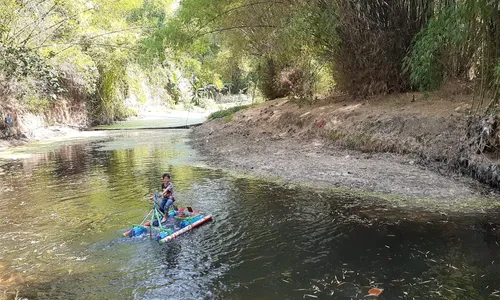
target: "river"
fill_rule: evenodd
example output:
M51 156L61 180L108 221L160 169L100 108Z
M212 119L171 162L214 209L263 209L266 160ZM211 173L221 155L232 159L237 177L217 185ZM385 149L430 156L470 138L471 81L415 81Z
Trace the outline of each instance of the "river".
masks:
M117 132L106 132L76 141L24 148L0 159L0 297L38 299L366 299L371 287L384 289L378 299L487 299L500 293L500 219L498 212L454 214L389 208L375 198L357 196L341 191L317 191L309 188L246 177L205 166L203 160L188 144L189 130L132 130ZM145 237L127 238L120 235L133 224L140 222L151 208L146 195L159 188L163 172L170 172L176 189L177 206L191 206L213 216L214 221L163 245Z

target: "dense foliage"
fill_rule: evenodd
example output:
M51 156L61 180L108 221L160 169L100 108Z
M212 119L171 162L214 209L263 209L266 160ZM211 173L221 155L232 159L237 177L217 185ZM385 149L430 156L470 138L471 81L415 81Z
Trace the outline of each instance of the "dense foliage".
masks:
M42 113L62 100L70 101L75 105L84 103L90 123L106 123L126 117L132 112L126 108L125 101L143 102L147 100L144 96L145 92L155 94L154 88L163 83L158 80L148 80L148 75L153 74L156 68L153 64L139 67L139 42L146 37L151 28L162 23L170 12L172 1L166 0L139 1L133 0L122 0L112 1L100 0L86 1L82 0L70 1L60 0L20 1L8 0L0 3L0 78L3 78L0 97L10 100L10 105L38 113ZM162 95L165 101L171 100L167 95ZM7 104L0 108L8 111Z
M201 98L214 92L233 93L259 92L266 98L289 96L298 101L310 101L316 93L328 93L334 90L359 95L437 89L447 80L458 79L468 83L481 99L489 99L489 109L498 103L500 83L500 2L496 0L318 0L112 0L48 0L32 1L5 0L0 6L0 98L15 99L23 105L34 108L47 107L62 98L85 103L91 122L102 123L125 117L131 112L125 108L131 103L142 103L156 99L169 105L202 105Z
M415 87L425 90L438 88L447 78L476 79L487 89L498 89L495 69L500 57L500 5L498 1L478 0L452 1L452 2L434 13L432 18L424 29L418 34L410 54L405 61L410 74L411 82Z
M241 0L237 1L221 0L184 0L176 17L165 25L164 44L177 49L190 49L191 56L204 63L208 52L204 52L200 59L194 45L204 44L210 55L217 55L220 50L231 53L231 64L250 64L249 75L250 81L256 83L267 97L272 98L288 95L296 95L308 97L315 92L328 92L328 87L353 94L367 95L381 93L402 92L414 89L427 90L437 89L448 79L458 79L478 84L476 90L485 95L498 90L496 69L500 55L500 2L493 0L456 0L448 1L421 0L339 0L285 1L273 0L261 1ZM219 71L221 67L211 66L213 70ZM163 36L157 31L157 38Z

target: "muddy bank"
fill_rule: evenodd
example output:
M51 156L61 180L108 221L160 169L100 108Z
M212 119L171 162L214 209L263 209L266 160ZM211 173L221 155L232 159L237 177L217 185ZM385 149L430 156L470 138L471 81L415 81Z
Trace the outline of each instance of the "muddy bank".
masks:
M27 126L17 127L13 129L10 129L10 132L5 131L0 133L0 151L13 147L23 146L30 142L52 139L62 137L66 137L70 138L74 136L78 136L85 127L71 124L64 124L50 125L44 121L42 117L32 116L31 120L36 120L38 121L29 123L29 127ZM31 118L23 116L26 120Z
M287 183L302 183L329 188L336 187L382 195L387 197L408 200L407 205L440 206L460 208L477 206L477 199L494 204L494 191L475 180L456 171L459 163L464 164L464 145L472 140L472 136L467 139L469 117L466 112L468 103L459 99L426 99L421 95L408 95L371 102L357 102L350 100L338 99L333 103L322 103L301 108L285 99L270 101L237 113L231 118L221 119L206 123L192 132L192 145L206 156L209 165L233 169L246 173L277 179Z
M84 102L73 100L60 99L50 104L49 108L40 108L40 113L34 113L19 103L19 100L5 98L0 105L0 150L9 147L23 145L30 141L35 141L67 135L71 135L87 126L87 113ZM10 118L11 124L6 123L7 118Z
M8 148L23 146L31 142L41 141L46 140L52 140L62 138L69 139L84 136L85 132L76 127L65 125L60 125L58 126L53 126L41 127L36 129L32 131L29 137L23 134L13 137L7 137L3 139L0 139L0 151L6 150Z

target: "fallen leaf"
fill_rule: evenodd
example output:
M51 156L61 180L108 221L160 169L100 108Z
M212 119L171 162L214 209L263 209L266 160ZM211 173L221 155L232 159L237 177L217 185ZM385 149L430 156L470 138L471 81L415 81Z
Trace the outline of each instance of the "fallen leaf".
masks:
M375 288L371 288L368 292L369 295L372 296L376 296L378 297L383 291L383 289Z

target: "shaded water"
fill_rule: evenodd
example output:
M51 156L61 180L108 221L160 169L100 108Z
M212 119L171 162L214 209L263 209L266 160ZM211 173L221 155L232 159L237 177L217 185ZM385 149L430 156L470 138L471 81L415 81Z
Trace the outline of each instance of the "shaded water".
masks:
M219 170L203 167L195 153L185 144L188 131L135 131L114 133L22 159L0 162L0 296L12 297L18 289L19 296L35 299L317 299L364 299L372 286L385 289L379 299L483 299L500 289L500 256L498 214L454 216L419 212L398 211L384 206L375 199L361 199L346 193L319 192L251 179L234 177ZM140 222L150 208L144 196L159 187L161 174L166 171L172 174L179 206L192 206L214 216L215 221L162 246L146 237L130 239L119 237L131 224Z

